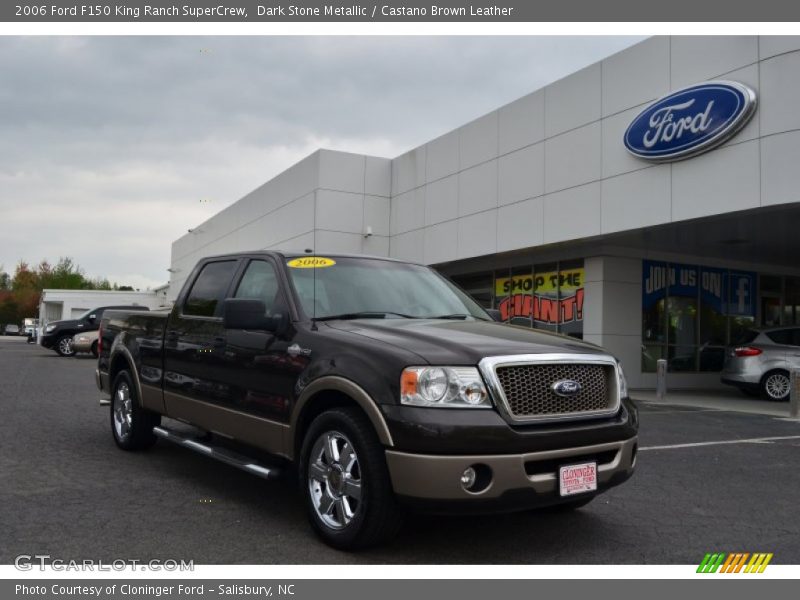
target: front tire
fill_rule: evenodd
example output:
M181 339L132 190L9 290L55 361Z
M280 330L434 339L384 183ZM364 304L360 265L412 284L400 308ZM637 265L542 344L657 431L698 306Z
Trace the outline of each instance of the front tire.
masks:
M787 401L789 400L791 385L789 372L782 370L772 370L763 376L760 387L762 397L766 400L777 402Z
M75 351L72 342L72 336L66 335L59 338L56 343L55 348L57 353L61 356L75 356Z
M398 532L401 521L401 513L394 495L385 458L385 451L369 421L359 410L351 408L338 408L324 412L313 421L304 438L299 462L300 480L310 522L315 531L327 544L342 550L357 550L388 541Z
M153 432L153 427L160 425L160 415L147 410L140 406L133 381L129 371L123 369L114 379L112 398L110 406L110 419L112 434L115 442L119 448L128 451L144 450L150 447L156 442L157 438Z

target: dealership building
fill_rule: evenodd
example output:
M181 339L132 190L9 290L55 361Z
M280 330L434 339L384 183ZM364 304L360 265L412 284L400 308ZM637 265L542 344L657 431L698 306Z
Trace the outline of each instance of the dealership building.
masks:
M653 37L497 109L397 157L389 159L320 149L173 242L169 295L173 300L197 260L204 256L253 249L373 254L426 263L450 276L485 306L497 309L513 324L565 333L603 346L623 360L632 388L654 387L656 359L668 359L671 388L718 387L725 346L736 342L747 328L800 323L800 37L674 37Z

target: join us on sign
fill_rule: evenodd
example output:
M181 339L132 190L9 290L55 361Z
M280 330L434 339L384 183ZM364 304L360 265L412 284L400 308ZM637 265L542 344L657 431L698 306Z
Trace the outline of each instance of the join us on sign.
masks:
M721 144L737 133L754 114L757 102L755 91L743 84L731 81L712 81L678 90L660 99L644 110L631 123L624 134L624 145L630 153L642 159L657 162L673 161L691 157L709 150Z

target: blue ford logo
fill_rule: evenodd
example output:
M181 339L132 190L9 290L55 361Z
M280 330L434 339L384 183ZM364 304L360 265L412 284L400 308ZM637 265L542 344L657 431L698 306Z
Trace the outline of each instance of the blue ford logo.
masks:
M551 387L552 390L556 395L564 397L572 397L577 395L581 390L581 384L575 380L567 379L554 382Z
M624 144L628 151L637 157L653 161L672 161L687 158L712 149L730 138L744 126L756 109L756 94L754 90L738 82L726 81L712 81L679 90L657 101L639 114L629 126L624 134Z

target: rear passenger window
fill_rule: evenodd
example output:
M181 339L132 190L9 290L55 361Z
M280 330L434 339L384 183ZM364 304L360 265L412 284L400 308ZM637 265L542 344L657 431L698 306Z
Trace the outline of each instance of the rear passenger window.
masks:
M778 330L766 332L767 337L773 342L777 344L787 345L791 345L793 343L792 339L793 335L792 334L794 330L790 329L781 329L783 330Z
M242 298L260 300L265 303L267 316L282 312L283 306L281 299L278 277L274 267L271 263L259 260L254 260L248 266L235 294L235 298Z
M185 315L210 317L219 316L224 298L236 270L237 261L223 261L209 263L205 265L196 280L184 304L183 311Z

